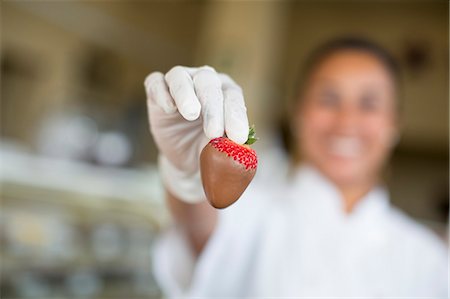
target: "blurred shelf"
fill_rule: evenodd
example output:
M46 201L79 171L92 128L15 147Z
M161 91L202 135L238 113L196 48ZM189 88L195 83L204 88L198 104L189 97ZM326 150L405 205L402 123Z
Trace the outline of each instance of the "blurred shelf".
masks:
M72 206L87 206L91 209L103 209L107 207L114 210L138 213L144 215L159 225L167 220L167 214L164 207L164 191L156 167L148 167L141 169L125 169L105 167L93 165L83 162L56 159L34 155L17 146L2 142L0 146L1 167L0 176L0 182L2 189L2 199L4 203L11 199L13 201L21 199Z
M168 218L163 199L164 193L156 168L131 169L108 168L75 161L61 160L38 156L12 144L3 142L0 145L1 168L0 175L2 209L0 213L0 261L2 295L6 298L72 298L76 297L97 298L160 298L160 291L152 275L151 248L156 233Z

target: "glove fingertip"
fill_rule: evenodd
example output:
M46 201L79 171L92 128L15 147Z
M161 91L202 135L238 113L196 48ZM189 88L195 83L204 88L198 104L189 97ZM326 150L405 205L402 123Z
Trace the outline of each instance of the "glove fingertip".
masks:
M185 105L184 106L179 108L180 113L186 120L191 121L197 120L200 115L201 107L198 101L194 101L190 103Z
M248 127L247 129L233 130L231 130L227 131L227 137L233 141L239 144L243 144L247 141L248 137Z
M224 129L223 125L221 126L218 124L211 122L210 121L207 125L205 122L204 132L208 139L212 139L216 138L221 137L224 135Z

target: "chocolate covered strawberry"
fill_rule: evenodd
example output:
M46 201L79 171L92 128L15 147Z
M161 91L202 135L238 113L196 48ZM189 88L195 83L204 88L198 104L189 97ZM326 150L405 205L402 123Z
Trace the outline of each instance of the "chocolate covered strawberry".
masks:
M256 152L248 146L257 140L253 128L251 128L247 142L243 145L238 144L225 137L221 137L213 139L205 146L200 155L200 167L203 186L207 199L213 207L220 209L225 208L237 201L248 186L253 178L257 168L257 157Z

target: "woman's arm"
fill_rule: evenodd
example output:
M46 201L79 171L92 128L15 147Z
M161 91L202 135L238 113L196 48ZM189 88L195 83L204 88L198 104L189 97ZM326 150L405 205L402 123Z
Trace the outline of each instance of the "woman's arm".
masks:
M194 252L195 256L199 256L204 248L204 247L212 234L217 224L218 212L205 200L199 203L191 204L192 203L187 203L177 198L168 191L166 189L166 200L170 211L175 222L187 239L189 244Z

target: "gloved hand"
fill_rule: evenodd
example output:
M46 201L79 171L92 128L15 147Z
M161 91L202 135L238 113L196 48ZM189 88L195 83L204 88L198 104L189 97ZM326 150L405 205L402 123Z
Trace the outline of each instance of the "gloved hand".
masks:
M244 99L241 88L227 75L218 73L212 68L208 66L194 68L175 66L165 75L159 72L153 72L145 80L145 85L150 126L150 130L159 149L159 166L163 182L168 190L179 199L191 203L201 202L205 197L200 177L199 162L199 157L202 150L210 139L223 136L225 131L228 138L240 144L245 143L248 137L249 127Z

